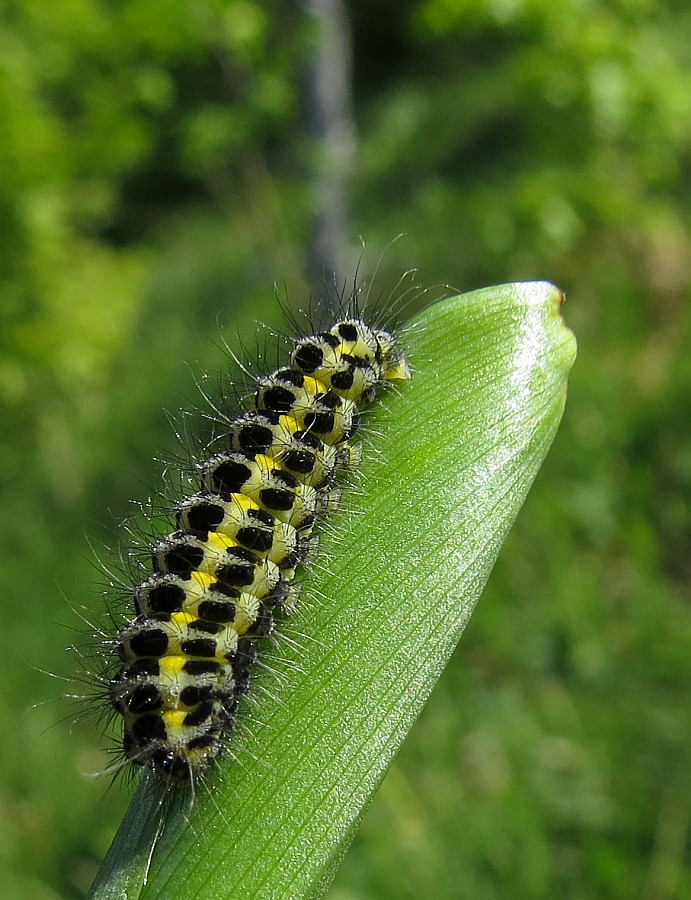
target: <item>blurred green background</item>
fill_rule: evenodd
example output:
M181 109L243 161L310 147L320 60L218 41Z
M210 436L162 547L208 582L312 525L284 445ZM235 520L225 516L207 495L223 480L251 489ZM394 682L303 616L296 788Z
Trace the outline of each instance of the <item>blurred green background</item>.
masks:
M253 343L254 321L280 322L272 283L296 305L307 299L314 263L319 214L335 212L331 257L343 272L356 263L362 235L369 270L385 247L380 284L393 284L403 268L419 267L423 284L449 283L460 291L506 281L549 278L569 293L565 315L581 343L564 423L456 655L377 797L330 892L331 900L378 898L685 898L691 896L689 852L691 627L691 362L688 303L691 274L691 8L685 0L349 0L330 44L299 3L248 0L4 0L0 4L0 444L3 650L0 656L0 883L7 898L77 897L87 888L127 801L127 788L83 776L107 765L98 720L78 718L61 698L74 664L63 648L78 642L102 606L94 557L112 559L120 521L161 482L159 457L176 449L166 413L198 401L194 372L224 368L217 324ZM327 73L339 71L337 52L349 34L353 54L335 130L336 144L325 146L316 91L320 54Z

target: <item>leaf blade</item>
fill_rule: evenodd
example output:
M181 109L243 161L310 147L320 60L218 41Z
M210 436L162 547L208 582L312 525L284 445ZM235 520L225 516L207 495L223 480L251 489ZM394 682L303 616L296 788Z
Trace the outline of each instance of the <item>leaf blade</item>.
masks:
M361 480L336 529L321 540L328 568L308 578L298 614L280 628L288 636L274 665L278 679L258 705L261 727L254 727L244 713L246 756L226 764L191 812L189 829L185 815L174 815L157 845L148 883L141 891L142 897L307 897L320 890L346 848L358 822L461 635L508 530L551 443L563 411L567 376L575 355L575 341L560 319L561 294L547 283L499 286L439 302L418 316L403 339L414 371L413 383L388 396L370 420L377 431ZM132 898L142 878L155 817L156 795L140 790L134 809L150 821L135 842L116 839L93 897L118 896L125 882Z

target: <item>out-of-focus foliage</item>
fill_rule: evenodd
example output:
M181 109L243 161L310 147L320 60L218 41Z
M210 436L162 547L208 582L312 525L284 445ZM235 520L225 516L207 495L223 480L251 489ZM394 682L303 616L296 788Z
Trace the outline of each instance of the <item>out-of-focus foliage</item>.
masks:
M644 0L379 0L351 0L359 145L352 231L377 250L402 231L409 235L384 254L383 284L402 266L419 265L426 283L447 282L461 290L512 279L550 278L571 295L565 313L581 349L562 430L453 663L372 809L333 888L333 897L683 898L691 893L688 838L691 527L691 352L689 346L691 99L691 10L687 3ZM113 523L156 482L151 456L174 448L164 413L196 399L186 362L219 368L216 323L275 317L271 282L299 293L301 256L309 225L310 186L299 90L313 33L301 20L296 3L243 0L6 0L0 9L0 370L4 652L0 658L2 782L0 788L0 868L6 896L67 897L83 890L110 838L125 791L79 778L104 767L98 731L80 719L71 729L57 697L68 687L38 671L69 672L62 646L83 639L55 622L90 631L69 606L94 619L99 605L88 541L109 561Z
M145 315L142 296L151 261L141 240L161 218L211 191L237 215L247 205L248 171L257 165L262 149L278 141L294 118L297 100L294 85L297 45L284 21L284 5L220 0L162 3L152 0L106 3L84 0L54 4L33 0L4 3L0 44L0 142L2 231L0 237L0 324L5 351L0 369L0 394L29 434L37 426L56 497L68 500L78 486L78 472L67 473L59 458L52 457L55 430L63 430L66 412L89 429L125 342Z
M690 261L687 229L689 126L691 119L691 74L688 45L691 13L679 6L623 0L566 3L470 0L431 0L412 7L401 27L400 41L419 53L410 56L402 77L384 95L374 96L367 110L368 131L363 153L366 192L383 196L395 229L402 205L427 222L462 215L467 241L458 249L456 229L447 229L447 244L439 244L435 230L430 231L439 259L458 254L471 278L509 264L513 270L528 274L546 261L585 286L603 277L614 292L628 291L630 283L668 299L688 284Z

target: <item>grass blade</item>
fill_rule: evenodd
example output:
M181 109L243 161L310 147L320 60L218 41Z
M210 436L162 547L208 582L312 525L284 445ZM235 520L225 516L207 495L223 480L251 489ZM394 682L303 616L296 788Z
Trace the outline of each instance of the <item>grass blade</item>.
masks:
M562 294L547 282L498 286L441 301L419 314L402 336L415 376L398 394L390 393L368 419L373 430L354 496L347 499L335 530L323 537L319 569L307 577L299 612L280 629L288 638L269 651L272 670L259 676L258 703L245 706L236 743L238 759L225 759L191 810L167 810L165 831L157 840L146 885L142 885L160 819L157 792L142 785L98 877L92 897L239 898L299 898L319 895L348 845L357 824L455 646L485 584L502 543L523 502L558 427L565 401L567 376L575 356L575 340L560 318Z

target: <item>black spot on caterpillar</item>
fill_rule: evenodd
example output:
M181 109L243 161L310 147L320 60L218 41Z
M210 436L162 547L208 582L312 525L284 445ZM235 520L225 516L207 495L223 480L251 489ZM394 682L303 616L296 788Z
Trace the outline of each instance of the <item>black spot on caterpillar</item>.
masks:
M296 574L316 549L315 531L337 507L339 479L359 463L359 446L352 441L359 428L360 413L388 383L411 377L408 365L391 332L364 322L357 309L354 292L346 313L327 329L294 340L287 364L255 380L253 396L239 415L225 418L223 433L214 440L214 452L196 463L196 490L180 498L174 513L173 530L150 545L151 572L131 589L134 615L121 625L110 644L112 661L105 678L107 701L123 726L122 754L133 767L145 767L171 784L193 784L204 777L226 747L263 638L272 633L277 620L294 609L299 588Z

